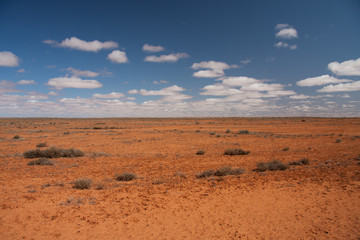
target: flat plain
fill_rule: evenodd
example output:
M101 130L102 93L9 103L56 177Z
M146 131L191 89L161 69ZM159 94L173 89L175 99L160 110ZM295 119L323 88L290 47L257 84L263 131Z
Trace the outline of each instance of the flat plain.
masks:
M0 239L360 239L360 118L182 118L166 119L156 118L69 119L3 118L0 123ZM77 149L85 154L79 157L61 157L49 159L52 165L29 165L35 158L27 158L25 152L31 150L45 151L53 146L62 149ZM267 171L259 169L259 162L267 163L276 160L285 166L283 170ZM229 150L241 149L250 153L243 155L227 155L223 153ZM127 181L119 181L122 173L135 174L137 178ZM76 188L79 178L85 181L85 189ZM240 170L230 174L218 174L229 168Z

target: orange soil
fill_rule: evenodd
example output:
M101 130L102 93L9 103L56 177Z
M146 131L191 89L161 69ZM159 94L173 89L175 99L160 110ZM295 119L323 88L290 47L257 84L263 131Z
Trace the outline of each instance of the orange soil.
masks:
M360 239L360 158L360 119L336 119L306 118L304 123L301 118L231 118L185 119L0 119L0 239ZM77 158L57 158L54 166L28 166L29 159L21 157L24 151L34 149L41 142L63 148L75 148L83 151L86 156ZM292 166L287 170L261 173L254 171L257 162L277 159L284 163L298 160L308 157L310 165ZM243 168L247 172L239 176L213 177L197 179L194 174L210 169L215 169L226 165ZM73 189L73 181L84 177L92 179L93 184L90 190ZM115 181L115 175L124 171L135 172L139 178L129 182ZM229 148L240 148L251 151L247 156L227 156L222 153ZM237 134L238 130L250 130L250 135ZM205 155L196 155L197 150L205 150ZM17 134L22 139L12 139ZM286 146L289 150L283 151Z

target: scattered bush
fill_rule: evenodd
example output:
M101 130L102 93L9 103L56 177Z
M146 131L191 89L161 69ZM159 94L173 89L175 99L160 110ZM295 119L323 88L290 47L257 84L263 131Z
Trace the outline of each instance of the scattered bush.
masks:
M90 188L92 184L92 180L90 179L84 178L80 178L82 179L77 179L73 184L73 188L84 190L85 189L90 189Z
M47 144L45 143L40 143L35 146L37 147L47 147Z
M205 153L205 151L204 150L200 150L196 152L196 155L204 155Z
M226 133L230 133L231 132L228 128L225 132Z
M247 130L240 130L239 129L238 134L249 134L249 131Z
M116 176L116 180L119 181L130 181L136 179L137 177L135 173L125 172L122 173Z
M260 162L256 164L257 168L256 170L261 172L268 171L285 170L287 169L287 166L280 162L281 161L274 160L270 162Z
M40 158L36 160L29 161L27 165L54 165L54 162L46 158Z
M289 165L308 165L309 164L309 160L306 158L304 158L298 161L290 162Z
M197 178L204 178L212 176L219 176L236 175L240 175L246 172L243 169L239 168L232 169L232 167L230 166L224 166L215 171L213 170L207 170L200 173L198 173L194 176Z
M342 141L342 139L336 139L336 143L341 143Z
M225 150L224 155L246 155L250 153L250 151L245 151L241 149L237 148L235 149L229 149Z
M19 139L22 138L18 135L16 135L12 138L15 139Z
M289 151L289 147L284 147L286 148L282 149L282 151Z
M72 157L80 157L84 156L84 153L81 151L73 148L67 149L63 149L53 146L49 148L44 150L37 149L33 150L29 150L23 153L23 156L26 158L41 158L39 157L49 158Z
M194 176L197 178L204 178L209 177L213 175L214 175L215 171L213 170L207 170L200 173L198 173Z
M178 172L174 174L175 178L177 176L182 178L186 178L186 174L182 172Z
M208 134L212 135L215 135L215 132L211 132Z
M220 167L219 169L215 171L214 175L217 176L236 175L239 175L244 173L245 172L244 170L240 168L232 169L231 166L223 166L225 167Z

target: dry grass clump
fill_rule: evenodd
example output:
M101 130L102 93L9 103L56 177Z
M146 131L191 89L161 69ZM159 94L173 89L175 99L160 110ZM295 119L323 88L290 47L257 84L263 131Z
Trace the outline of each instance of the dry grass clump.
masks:
M12 138L17 140L20 139L22 138L18 135L16 135Z
M40 158L36 160L29 161L27 165L54 165L54 162L46 158Z
M92 184L92 180L90 179L85 178L81 178L76 180L75 180L73 184L73 188L84 190L85 189L90 189Z
M239 129L238 134L249 134L249 131L247 130L240 130Z
M306 158L304 158L298 161L294 161L289 163L289 165L308 165L309 164L309 160Z
M47 147L47 144L45 143L40 143L35 146L40 148L41 147Z
M124 172L122 173L117 175L116 178L117 181L131 181L137 178L137 175L134 173L128 172Z
M204 155L205 153L205 151L204 150L200 150L196 152L196 155Z
M257 168L256 170L261 172L268 171L285 170L288 168L288 167L279 161L278 160L274 160L270 162L260 162L256 164Z
M217 177L232 175L240 175L246 172L244 170L240 168L234 168L234 169L230 166L224 166L222 167L221 167L217 170L207 170L200 173L198 173L194 176L197 178L204 178L212 176L219 176Z
M29 150L23 153L23 156L26 158L40 158L42 157L47 158L51 158L70 157L68 158L76 157L80 157L84 156L84 154L81 150L73 149L75 148L66 149L58 148L55 146L53 146L49 148L44 150L37 149L33 150Z
M229 149L225 150L224 155L246 155L250 153L250 151L246 151L239 148L235 148L237 149Z

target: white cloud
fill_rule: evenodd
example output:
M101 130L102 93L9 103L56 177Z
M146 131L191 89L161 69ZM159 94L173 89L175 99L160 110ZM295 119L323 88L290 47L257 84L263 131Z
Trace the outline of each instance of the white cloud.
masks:
M168 81L162 80L158 81L153 81L153 84L159 85L168 83Z
M157 56L154 55L148 56L145 57L145 61L150 62L154 62L158 63L165 62L176 62L180 59L184 58L188 58L190 56L186 53L173 53L173 54Z
M217 78L225 75L224 71L220 69L217 69L213 70L201 70L194 73L193 74L194 77L201 78Z
M16 84L10 81L2 80L0 82L0 94L2 94L8 92L18 92L18 91L15 87Z
M355 82L333 85L326 86L321 89L317 90L317 92L339 92L356 91L360 91L360 81L355 81Z
M15 67L19 65L19 63L20 59L14 54L12 52L6 51L2 51L4 52L0 52L0 66L7 67Z
M275 84L257 83L253 83L253 84L245 86L244 85L241 89L245 91L257 91L261 92L266 91L278 91L283 89L284 87L284 85L280 84Z
M244 59L246 60L241 60L241 63L246 65L247 64L248 64L252 61L249 59Z
M86 70L78 70L71 67L68 68L64 70L66 70L73 74L71 75L74 77L79 77L83 76L84 77L96 77L100 74L99 73Z
M287 39L298 38L298 34L296 29L292 27L289 27L281 29L277 34L276 32L276 37L278 38Z
M128 91L129 94L139 94L143 96L165 96L159 101L162 102L178 102L186 100L192 98L192 96L186 95L179 92L181 92L187 90L183 88L176 85L171 86L160 90L147 90L143 89L137 90L136 89Z
M59 94L53 91L50 91L48 94L48 95L53 96L57 96Z
M209 69L207 70L201 70L194 73L193 74L194 77L201 78L216 78L221 77L225 75L224 70L239 67L236 65L228 65L227 63L214 61L203 61L201 62L192 64L191 68L194 69Z
M221 82L225 85L235 87L247 86L253 84L257 83L261 83L262 81L257 79L244 76L241 76L237 77L225 77L218 79L223 81Z
M297 49L297 45L290 45L287 43L281 41L277 43L274 45L274 46L278 48L288 48L292 50L293 50Z
M289 28L292 27L288 24L277 24L275 28L277 30L286 29L284 28Z
M20 73L24 73L25 71L25 69L20 69L16 72Z
M107 58L111 61L115 63L127 63L128 61L128 59L125 52L119 50L115 50L109 54Z
M17 82L17 84L22 85L30 85L35 83L34 80L21 80Z
M142 48L143 51L150 52L159 52L164 51L164 47L160 46L156 46L147 44L144 44Z
M236 65L233 65L231 66L226 63L222 62L212 61L203 61L199 63L196 63L192 64L191 68L194 69L205 69L220 70L224 70L229 69L233 67L236 67Z
M291 99L300 100L311 98L309 96L302 94L298 94L300 95L296 95L290 96Z
M93 94L93 97L98 98L102 98L106 99L113 98L120 98L125 97L125 95L119 92L112 92L108 94L101 94L97 93Z
M47 85L53 87L57 88L55 89L72 88L80 88L91 89L98 88L102 87L102 84L99 82L95 80L83 80L79 78L75 77L61 77L57 78L52 78L48 81Z
M337 62L332 62L328 64L328 69L332 72L337 75L344 76L360 76L360 58L357 58L359 59L345 61L341 63Z
M348 82L352 82L352 80L344 79L338 79L334 77L327 75L322 75L322 76L310 78L303 79L295 83L299 86L305 87L304 86L310 87L313 86L319 86L328 84L333 83L339 83Z
M84 51L97 52L104 49L110 49L117 48L118 46L117 42L111 41L101 42L97 40L91 41L85 41L75 37L70 37L72 38L67 38L60 43L57 42L53 40L44 40L43 43L59 47L68 48Z

